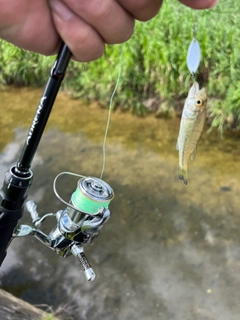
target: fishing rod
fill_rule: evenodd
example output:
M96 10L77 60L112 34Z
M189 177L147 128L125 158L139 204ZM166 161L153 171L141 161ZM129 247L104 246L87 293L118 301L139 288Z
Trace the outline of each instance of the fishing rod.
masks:
M66 44L62 43L48 80L38 106L23 147L19 160L16 165L10 168L5 175L3 185L0 191L0 267L7 254L7 250L12 240L17 237L32 235L53 251L63 257L73 255L78 258L84 271L85 276L88 281L94 280L95 274L88 261L83 249L83 244L87 244L93 241L98 235L102 226L106 223L110 216L110 212L108 206L114 195L112 188L103 180L93 177L86 177L76 174L68 172L63 172L57 175L54 181L53 188L56 195L66 206L66 208L55 213L47 213L41 218L37 211L37 206L35 202L31 200L26 203L26 208L32 219L32 226L18 224L23 214L25 202L33 180L33 173L30 168L45 128L62 81L72 55ZM67 202L61 198L57 191L56 183L59 177L65 175L80 177L75 192L73 193L69 202ZM55 226L48 235L44 233L40 230L41 225L47 217L54 217L57 222Z

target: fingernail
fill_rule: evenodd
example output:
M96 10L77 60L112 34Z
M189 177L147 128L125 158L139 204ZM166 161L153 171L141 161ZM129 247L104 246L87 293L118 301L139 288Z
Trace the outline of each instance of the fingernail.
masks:
M55 14L62 20L68 20L75 14L72 11L59 0L50 0L49 2L50 6L53 10L54 14Z

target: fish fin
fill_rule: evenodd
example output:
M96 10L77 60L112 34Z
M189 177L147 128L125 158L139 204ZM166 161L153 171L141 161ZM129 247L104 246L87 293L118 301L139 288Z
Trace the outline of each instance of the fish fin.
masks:
M194 161L197 153L197 147L196 147L190 156L190 160L193 161Z
M178 140L179 140L178 138L176 145L176 150L179 150L179 144Z
M179 166L178 176L179 180L179 181L183 181L186 186L187 186L188 180L188 170L183 168Z

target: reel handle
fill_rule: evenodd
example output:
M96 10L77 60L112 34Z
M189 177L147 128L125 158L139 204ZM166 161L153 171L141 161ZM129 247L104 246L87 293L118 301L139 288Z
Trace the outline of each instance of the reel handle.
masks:
M75 244L71 247L71 251L74 256L77 257L81 264L83 268L85 276L87 280L88 281L92 281L94 280L96 276L94 271L90 265L86 256L84 252L82 247Z
M36 203L32 200L30 200L26 202L26 208L29 213L30 213L32 220L33 224L35 224L38 220L39 222L40 218L38 214L37 209L36 210L37 206Z

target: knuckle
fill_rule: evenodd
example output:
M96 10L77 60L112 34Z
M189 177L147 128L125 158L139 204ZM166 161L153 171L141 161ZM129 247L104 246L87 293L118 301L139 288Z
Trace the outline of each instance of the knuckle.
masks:
M99 48L90 48L92 49L91 52L82 52L81 49L73 51L74 60L81 62L88 62L93 61L98 59L102 56L103 56L105 50L104 49L104 45L102 46L97 47Z
M92 37L93 37L92 30L89 28L81 28L79 32L78 32L76 36L77 36L78 40L77 38L76 44L77 42L81 48L81 46L86 46L89 42Z
M134 17L139 20L144 21L146 21L154 17L159 11L162 4L162 0L157 0L159 1L153 0L134 0L136 1L132 1L132 9L131 11Z
M135 24L133 19L131 23L128 23L128 27L123 30L120 30L115 37L111 37L113 38L109 41L106 42L109 44L114 44L121 43L125 42L129 40L133 34L134 30L134 26Z
M110 16L112 7L112 2L108 0L103 1L101 0L87 0L85 6L87 6L87 11L92 14L91 15L93 19L98 19L104 21L104 19L106 19Z
M79 58L77 59L83 62L86 62L95 60L99 58L104 54L104 50L105 50L103 41L96 35L90 30L84 30L86 31L82 32L78 35L78 39L73 43L78 43L78 44L75 48L74 53L75 51L75 56Z
M151 6L151 3L152 1L143 0L139 0L135 2L135 7L137 11L141 11L145 10L148 6Z

